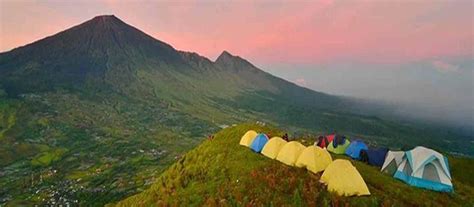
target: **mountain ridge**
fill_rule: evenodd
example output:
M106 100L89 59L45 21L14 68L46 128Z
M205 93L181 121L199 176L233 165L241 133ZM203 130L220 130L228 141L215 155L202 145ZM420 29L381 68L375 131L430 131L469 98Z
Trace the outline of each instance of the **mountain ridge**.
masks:
M250 63L250 62L239 56L232 55L232 54L225 50L218 56L214 63L222 67L229 68L235 70L236 70L240 67L253 68L251 69L257 68L257 67Z

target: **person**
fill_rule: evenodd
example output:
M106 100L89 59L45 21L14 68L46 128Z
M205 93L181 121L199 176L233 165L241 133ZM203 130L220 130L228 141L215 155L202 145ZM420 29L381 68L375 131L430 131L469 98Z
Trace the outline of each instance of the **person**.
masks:
M327 140L327 138L321 135L321 136L318 137L317 143L316 145L322 148L324 148L328 145Z
M367 150L363 149L360 151L360 159L362 162L369 163L369 159L368 155Z
M334 139L333 142L333 147L335 148L339 145L344 145L345 141L346 141L346 137L343 135L338 135L336 134Z
M289 141L288 135L289 134L285 133L282 138L286 141Z

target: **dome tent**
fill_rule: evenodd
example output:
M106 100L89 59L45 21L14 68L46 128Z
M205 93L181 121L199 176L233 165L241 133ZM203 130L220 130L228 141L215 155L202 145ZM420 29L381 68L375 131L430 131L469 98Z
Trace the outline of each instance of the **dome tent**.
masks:
M443 192L453 192L453 187L451 181L451 175L447 158L441 154L431 149L419 146L409 151L405 152L405 158L398 167L394 175L394 177L403 181L413 186Z
M244 134L240 140L240 143L238 144L249 147L255 138L258 134L254 130L250 130L248 131Z
M360 154L361 150L367 150L368 148L366 144L361 140L356 140L352 142L351 142L349 146L347 148L345 152L345 154L349 156L354 159L359 160L360 158Z
M357 170L351 163L349 160L337 159L330 164L323 173L321 177L322 182L328 185L328 191L334 192L342 196L351 196L355 195L359 196L366 195L371 195L368 188L362 177Z
M325 170L330 163L332 162L332 160L331 156L326 149L323 149L317 146L309 146L304 149L300 155L295 165L297 167L306 167L306 169L314 173L317 173Z
M350 142L348 138L347 140L344 136L336 135L333 141L331 141L327 148L327 150L333 153L338 154L344 154L347 148L350 144Z
M294 166L299 156L305 148L306 147L299 142L295 141L291 141L284 145L281 149L276 159L281 162L285 164L290 166Z
M263 155L269 158L274 159L278 156L278 154L283 146L288 142L283 139L279 137L273 137L266 143L261 152Z
M381 169L382 172L387 173L393 176L397 170L398 166L401 164L404 159L406 159L404 151L388 151Z
M360 159L370 165L380 167L384 164L385 158L387 154L388 150L388 148L370 148L372 149L362 150L360 155L361 157Z
M250 146L251 149L256 152L260 153L268 141L268 139L267 135L261 133L257 135Z

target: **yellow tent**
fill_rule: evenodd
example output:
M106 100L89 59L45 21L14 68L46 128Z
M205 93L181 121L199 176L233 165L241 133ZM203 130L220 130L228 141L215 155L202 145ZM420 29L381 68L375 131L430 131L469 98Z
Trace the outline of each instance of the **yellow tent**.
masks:
M246 132L242 137L240 141L240 145L246 146L249 147L255 138L258 134L254 130L250 130Z
M330 155L328 151L317 146L309 146L304 149L298 159L295 165L295 166L300 167L305 167L310 171L314 173L317 173L325 170L327 167L332 161L331 155Z
M262 150L261 154L262 153L265 156L269 158L274 159L278 156L278 154L283 146L288 142L279 137L273 137L268 141Z
M292 166L294 166L294 165L302 151L305 149L305 146L300 143L296 141L292 141L290 142L289 142L282 147L276 159L285 164Z
M350 161L342 159L337 159L330 164L326 169L321 177L321 181L328 185L328 190L342 196L351 196L355 195L359 196L364 195L370 195L369 189L361 176L355 167L351 163Z

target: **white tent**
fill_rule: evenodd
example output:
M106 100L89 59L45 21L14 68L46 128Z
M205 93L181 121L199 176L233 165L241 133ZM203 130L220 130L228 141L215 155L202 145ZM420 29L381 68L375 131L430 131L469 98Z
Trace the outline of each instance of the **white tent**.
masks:
M451 192L454 190L451 181L451 175L447 158L434 150L423 147L417 147L412 150L406 152L394 175L394 177L399 179L413 186L434 190L438 191Z
M406 157L403 156L405 156L405 152L403 151L389 151L386 156L385 159L385 160L381 169L382 172L388 173L392 175L395 173L398 167Z

